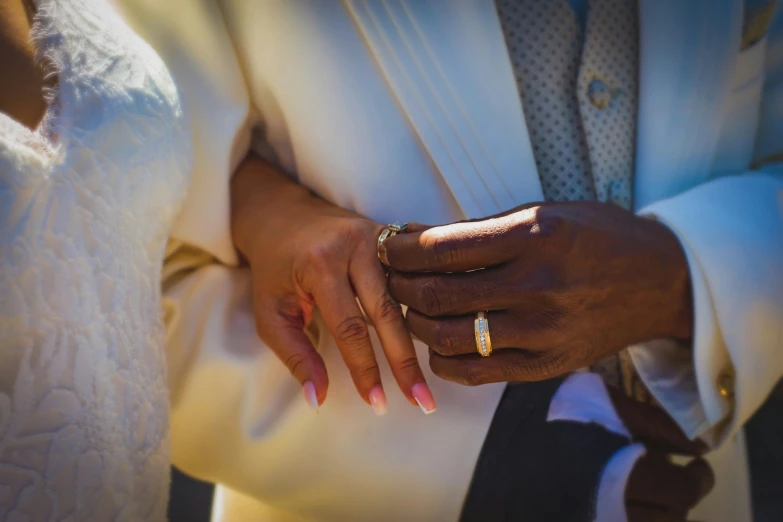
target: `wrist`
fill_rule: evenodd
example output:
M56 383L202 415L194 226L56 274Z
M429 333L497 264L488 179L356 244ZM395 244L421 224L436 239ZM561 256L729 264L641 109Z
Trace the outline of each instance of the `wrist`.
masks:
M691 340L693 329L693 307L690 270L684 248L675 234L664 224L657 221L651 221L661 235L660 250L661 276L659 280L660 287L663 297L659 300L661 317L660 324L663 330L662 335L656 337L666 337L684 340Z
M306 188L296 183L272 166L253 156L249 156L239 167L231 182L231 222L232 238L236 247L245 258L249 258L260 235L269 227L280 228L286 220L286 215L292 212L301 212L303 207L311 200L315 199Z
M684 270L678 270L672 273L671 282L668 295L670 304L669 311L670 311L667 323L668 327L668 337L681 340L688 340L692 338L693 332L693 317L691 287L690 277L686 262L684 266Z

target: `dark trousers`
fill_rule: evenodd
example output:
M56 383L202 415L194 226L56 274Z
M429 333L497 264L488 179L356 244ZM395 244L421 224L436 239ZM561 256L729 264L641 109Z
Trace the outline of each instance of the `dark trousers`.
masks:
M594 519L597 488L604 467L614 453L631 442L627 439L608 431L599 425L564 421L546 422L549 404L562 380L561 378L537 383L509 384L499 404L483 446L462 512L461 522L521 522L590 522Z

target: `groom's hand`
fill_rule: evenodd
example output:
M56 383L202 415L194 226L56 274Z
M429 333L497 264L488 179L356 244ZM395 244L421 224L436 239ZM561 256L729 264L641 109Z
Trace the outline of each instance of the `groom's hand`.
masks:
M685 522L690 509L703 499L714 483L712 472L704 460L692 457L704 451L704 445L689 440L666 414L653 406L632 400L618 390L608 389L597 374L579 374L564 378L508 386L496 411L477 465L462 517L462 522L513 520L590 520L592 512L600 522L615 521L611 514L625 510L628 522ZM672 453L682 455L676 461L681 466L668 460ZM644 446L644 454L639 458L639 446ZM619 419L610 414L613 405Z
M708 463L702 459L695 459L683 466L673 464L665 453L649 452L638 460L626 485L626 510L628 522L684 522L689 521L688 514L711 490L714 484L714 475Z
M638 217L611 204L575 202L531 204L491 218L430 228L411 225L412 233L400 234L384 242L381 253L392 270L388 281L392 297L409 307L407 321L410 331L431 347L430 365L434 373L448 380L470 385L504 381L530 381L554 377L592 364L632 344L658 338L690 338L692 317L689 272L684 254L676 236L664 224ZM488 311L489 328L494 354L484 359L477 353L474 332L474 318L477 311Z
M666 412L657 407L630 399L621 391L608 386L609 393L618 414L636 442L644 443L647 453L638 460L628 480L626 488L626 509L629 522L686 522L688 513L711 491L715 481L713 472L708 463L700 457L708 448L700 440L689 440ZM696 457L685 465L674 464L669 457L673 454Z

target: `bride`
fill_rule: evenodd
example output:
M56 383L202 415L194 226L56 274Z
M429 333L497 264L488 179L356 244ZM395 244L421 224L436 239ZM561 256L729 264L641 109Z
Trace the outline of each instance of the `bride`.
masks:
M164 333L160 313L160 267L169 230L186 193L191 161L190 144L177 90L161 60L118 16L104 0L13 0L0 2L0 207L0 503L0 520L93 520L156 521L165 520L170 470L168 389L165 370Z

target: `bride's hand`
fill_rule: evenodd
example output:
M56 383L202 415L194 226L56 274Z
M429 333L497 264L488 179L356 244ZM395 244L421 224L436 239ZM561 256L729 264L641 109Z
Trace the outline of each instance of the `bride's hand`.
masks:
M323 359L314 348L304 331L317 307L326 326L334 337L361 397L381 416L386 410L386 398L363 310L375 328L398 385L411 404L419 404L425 412L434 411L435 405L420 368L411 337L406 327L400 306L389 294L384 270L377 256L376 245L383 226L368 219L319 199L257 158L248 157L232 179L232 226L235 243L250 264L253 282L254 312L259 336L274 351L304 388L305 397L312 407L318 407L326 397L328 378Z

